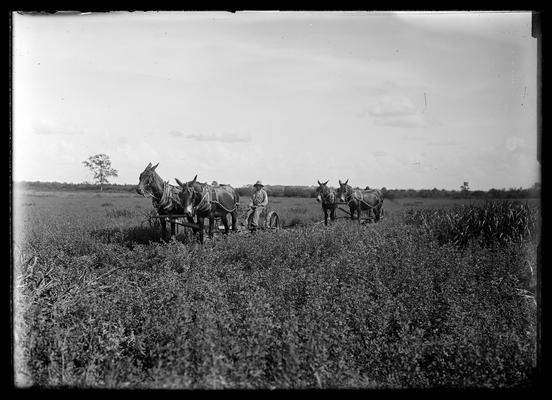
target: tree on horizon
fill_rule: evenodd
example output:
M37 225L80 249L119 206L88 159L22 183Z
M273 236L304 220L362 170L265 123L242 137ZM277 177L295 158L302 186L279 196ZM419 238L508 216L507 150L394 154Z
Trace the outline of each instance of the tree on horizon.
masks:
M111 167L111 161L108 155L104 154L98 154L89 157L88 160L82 162L85 167L89 168L94 175L94 179L95 183L100 185L100 190L103 191L103 184L109 184L108 177L118 177L118 171Z

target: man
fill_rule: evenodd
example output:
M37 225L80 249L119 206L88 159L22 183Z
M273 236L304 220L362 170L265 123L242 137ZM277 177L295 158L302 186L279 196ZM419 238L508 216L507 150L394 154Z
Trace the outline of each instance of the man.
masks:
M254 186L254 192L252 193L251 200L249 204L250 209L248 211L246 218L246 225L248 220L252 213L253 214L251 227L251 231L254 232L258 227L259 216L268 203L268 197L266 192L263 188L264 186L259 179Z

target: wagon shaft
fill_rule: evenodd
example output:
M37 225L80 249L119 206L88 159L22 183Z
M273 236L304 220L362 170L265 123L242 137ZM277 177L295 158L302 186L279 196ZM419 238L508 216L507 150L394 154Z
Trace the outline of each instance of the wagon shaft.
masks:
M348 215L351 215L351 213L347 210L341 207L338 207L336 208L344 212Z
M169 223L174 223L181 226L199 229L199 225L198 224L194 224L186 221L179 221L176 219L187 217L187 215L183 214L174 214L172 215L165 215L153 216L150 218L165 219L169 219Z

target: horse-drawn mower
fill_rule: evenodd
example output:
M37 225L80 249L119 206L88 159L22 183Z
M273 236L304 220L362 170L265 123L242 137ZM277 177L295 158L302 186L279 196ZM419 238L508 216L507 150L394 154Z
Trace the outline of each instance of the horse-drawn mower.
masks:
M281 225L279 215L275 211L265 208L261 213L259 217L259 224L258 229L263 230L277 230L281 228ZM247 226L241 225L241 232L245 229L251 232L252 226L253 213L248 217ZM245 212L241 219L243 221L247 215Z
M342 218L343 219L357 219L356 217L352 216L350 211L343 208L339 206L339 205L346 205L348 204L346 203L337 203L339 204L336 208L337 209L343 212L345 215L340 217L336 217L336 219ZM376 222L375 217L372 212L369 211L367 217L365 218L361 218L361 223L369 223ZM380 219L383 218L384 214L384 210L385 209L381 208L380 213Z
M149 214L144 222L148 222L150 227L156 227L156 220L164 220L168 223L174 223L176 226L176 234L178 234L178 226L195 230L199 229L199 224L189 222L187 216L183 214L161 215L157 215ZM259 217L259 222L257 230L264 231L272 231L281 229L281 223L280 218L277 212L266 207L261 213ZM244 222L248 212L244 211L238 220L243 221L237 225L237 232L241 234L248 233L252 230L252 223L253 213L248 219L247 224ZM222 222L222 217L215 218L214 233L220 234L224 233L224 226ZM207 223L204 227L206 232L208 228Z

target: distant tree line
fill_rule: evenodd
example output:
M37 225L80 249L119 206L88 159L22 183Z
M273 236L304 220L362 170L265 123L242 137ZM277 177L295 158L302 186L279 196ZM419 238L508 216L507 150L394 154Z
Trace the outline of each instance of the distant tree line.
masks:
M14 187L21 187L21 189L31 190L54 191L98 191L99 189L98 185L93 183L77 183L55 182L25 181L23 182L14 183ZM135 192L137 185L131 184L103 184L103 191L108 192Z
M493 188L487 191L477 190L454 190L436 189L438 188L417 190L411 189L391 189L381 188L385 198L390 199L415 197L420 198L452 198L459 199L463 198L488 199L539 198L541 193L540 185L534 185L533 187L524 189L524 188L497 189Z
M531 198L539 198L541 193L541 185L537 183L530 188L491 189L487 191L477 190L468 190L422 189L418 190L412 189L393 189L381 188L385 198L389 199L408 198L459 198L496 199ZM55 191L98 191L98 185L90 183L79 183L41 182L19 182L14 185L23 189L32 190ZM270 197L297 197L312 198L316 197L316 186L297 186L275 185L268 185L264 187ZM103 184L103 192L135 192L136 185L132 184ZM252 186L237 187L239 195L243 197L249 197L253 190Z
M264 187L269 197L303 197L312 198L316 197L315 187L303 186L295 186L273 185L268 185ZM250 196L253 190L253 186L249 186L245 187L241 187L237 188L238 192L240 196Z

